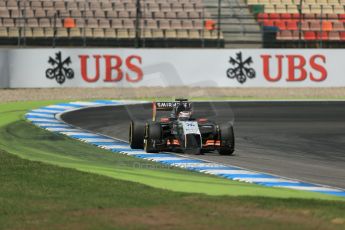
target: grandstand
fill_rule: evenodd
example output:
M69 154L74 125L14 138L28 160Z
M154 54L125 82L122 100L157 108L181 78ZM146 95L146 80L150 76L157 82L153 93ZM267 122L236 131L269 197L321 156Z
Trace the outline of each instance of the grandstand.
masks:
M87 0L0 0L0 45L55 46L100 46L123 47L260 47L270 47L294 45L307 42L319 44L321 42L341 44L345 39L344 23L345 17L344 8L345 0L248 0L246 3L240 0Z
M183 46L183 44L200 46L202 42L208 44L215 40L222 39L222 33L218 35L217 31L204 29L204 21L211 16L205 9L201 0L183 0L179 1L153 0L138 1L132 0L101 0L97 1L73 0L1 0L0 5L1 25L0 36L3 44L15 44L14 39L30 44L48 45L54 43L69 45L79 43L86 40L89 45L99 45L104 44L114 46L133 46L135 38L140 38L135 42L140 42L142 47L146 44L162 46Z
M276 28L275 40L280 41L279 46L285 46L290 44L304 42L307 46L318 47L322 46L322 42L329 46L335 47L338 46L343 46L343 41L345 41L345 32L344 28L345 14L344 8L345 0L248 0L248 4L257 15L257 21L267 28Z

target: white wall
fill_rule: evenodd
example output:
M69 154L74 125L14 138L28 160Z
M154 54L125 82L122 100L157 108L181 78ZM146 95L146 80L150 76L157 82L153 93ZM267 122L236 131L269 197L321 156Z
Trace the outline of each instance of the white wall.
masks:
M0 87L21 88L58 87L122 87L161 86L166 87L183 85L204 87L208 86L221 87L334 87L345 86L345 50L289 49L247 49L239 50L217 49L81 49L12 49L0 51L0 64L1 74ZM52 67L48 62L49 57L55 58L55 54L61 52L63 60L70 56L71 64L66 68L71 68L74 73L74 79L68 79L61 85L54 79L48 79L45 72ZM252 63L245 66L249 72L249 77L255 70L255 77L250 80L246 74L246 81L242 84L236 79L230 79L227 75L228 69L238 67L229 63L230 57L235 58L240 51L244 60L251 56ZM110 68L115 65L119 66L117 70ZM99 60L99 68L96 68L96 60ZM83 69L83 60L87 67ZM281 69L281 76L277 76ZM95 78L98 69L98 78ZM117 73L122 72L122 77ZM86 56L90 56L86 62ZM240 75L238 71L236 76Z

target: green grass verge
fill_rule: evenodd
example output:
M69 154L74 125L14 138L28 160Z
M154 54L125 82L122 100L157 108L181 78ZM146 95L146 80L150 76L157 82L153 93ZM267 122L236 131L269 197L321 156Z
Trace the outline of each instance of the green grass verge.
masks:
M23 115L29 108L40 106L47 103L28 102L26 103L11 103L0 106L0 148L8 152L19 156L26 159L48 163L64 167L74 168L82 171L95 173L119 179L142 183L150 186L182 192L203 193L211 195L240 195L263 196L287 198L292 197L296 198L345 199L312 192L307 192L287 189L271 188L240 182L233 181L203 174L164 166L160 164L147 161L107 151L94 146L71 139L65 136L53 133L40 129L24 120ZM55 102L48 102L49 105Z
M173 192L154 188L142 184L124 181L74 170L21 159L13 155L0 151L0 177L1 181L0 192L0 229L266 229L343 229L345 220L345 203L337 201L290 199L253 197L209 196L198 194Z
M254 229L345 229L345 204L344 199L316 193L269 188L232 181L175 168L164 168L157 164L103 150L93 146L42 130L26 122L23 117L26 111L32 108L57 103L56 101L34 102L0 104L0 229L123 229L150 229L154 228L177 229L222 229L227 228ZM226 196L206 196L208 195L228 195ZM15 154L21 158L10 155Z

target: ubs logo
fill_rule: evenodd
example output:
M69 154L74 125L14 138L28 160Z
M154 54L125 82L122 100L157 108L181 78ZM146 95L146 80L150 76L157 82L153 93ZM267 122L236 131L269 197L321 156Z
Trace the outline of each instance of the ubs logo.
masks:
M70 68L67 67L72 63L70 56L63 60L62 56L60 51L55 54L55 58L49 57L48 63L52 66L46 70L46 78L50 79L54 79L58 82L56 83L62 84L64 83L66 79L70 79L74 78L74 71Z
M238 82L242 84L246 82L247 78L251 79L255 78L256 74L254 69L249 66L253 63L251 56L246 59L244 61L241 52L238 53L236 53L236 58L230 57L229 63L233 66L227 70L227 77L231 79L232 79L236 78Z

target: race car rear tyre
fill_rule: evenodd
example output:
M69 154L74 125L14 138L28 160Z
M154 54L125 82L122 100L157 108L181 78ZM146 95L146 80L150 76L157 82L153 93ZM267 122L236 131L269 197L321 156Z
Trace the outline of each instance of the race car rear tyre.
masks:
M129 136L129 143L131 148L134 149L143 149L144 147L145 128L145 124L141 122L137 121L131 121L130 125Z
M220 134L221 146L218 151L220 155L232 155L235 149L235 144L234 131L232 125L228 124L229 125L222 125L219 127L220 131Z
M144 150L148 153L157 153L158 151L155 145L155 144L161 140L161 133L162 133L160 124L159 123L151 122L147 124L146 123L145 133Z

